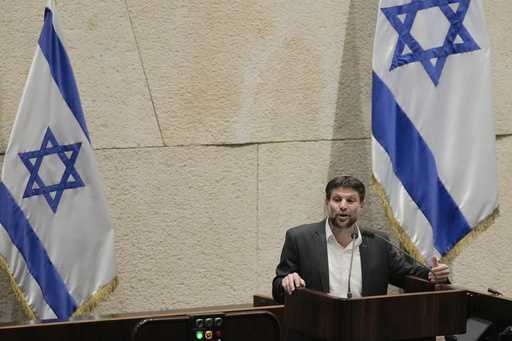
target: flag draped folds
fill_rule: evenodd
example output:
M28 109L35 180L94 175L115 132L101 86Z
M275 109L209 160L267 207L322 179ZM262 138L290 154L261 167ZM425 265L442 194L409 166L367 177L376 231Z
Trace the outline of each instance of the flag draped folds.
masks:
M448 257L455 255L462 241L478 228L489 224L498 212L494 119L491 111L490 54L482 3L478 0L381 0L378 12L374 48L372 82L372 166L376 187L387 208L388 215L405 243L418 256L429 260L432 255Z
M0 251L3 269L7 270L14 288L30 318L46 319L51 318L65 319L90 309L104 296L113 290L117 284L113 244L113 232L102 190L103 186L97 171L95 157L70 62L62 41L53 1L49 1L45 10L43 27L10 137L4 160L0 188Z

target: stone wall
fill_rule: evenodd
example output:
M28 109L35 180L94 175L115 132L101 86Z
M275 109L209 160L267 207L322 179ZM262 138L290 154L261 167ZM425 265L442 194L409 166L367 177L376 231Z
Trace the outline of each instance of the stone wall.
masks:
M250 302L252 293L268 293L287 227L317 220L323 217L323 190L327 179L337 174L353 174L369 184L371 171L370 130L371 57L378 0L275 1L263 0L156 0L62 1L56 1L63 35L75 72L88 125L96 151L115 230L120 285L116 292L96 309L99 314ZM494 111L496 116L501 215L494 225L475 239L452 263L455 283L481 291L492 287L512 296L512 272L506 270L512 261L512 255L507 246L512 238L512 202L507 195L512 186L512 120L508 114L512 106L512 97L507 93L512 86L512 2L505 0L485 1L493 52ZM3 1L0 17L0 162L5 149L39 34L45 0ZM0 275L0 320L11 320L22 316L4 274ZM363 225L387 229L382 207L372 191Z

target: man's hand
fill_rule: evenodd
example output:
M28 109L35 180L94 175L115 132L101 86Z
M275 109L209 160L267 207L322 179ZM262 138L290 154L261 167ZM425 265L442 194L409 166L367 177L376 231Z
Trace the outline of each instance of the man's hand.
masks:
M294 272L289 274L285 277L282 279L282 283L281 284L283 288L288 294L292 294L293 291L297 288L302 288L306 285L304 280L300 277L298 273Z
M432 267L430 272L429 273L428 278L429 276L429 281L433 283L446 283L448 280L450 274L450 270L448 266L446 264L440 263L439 263L437 258L436 257L432 257Z

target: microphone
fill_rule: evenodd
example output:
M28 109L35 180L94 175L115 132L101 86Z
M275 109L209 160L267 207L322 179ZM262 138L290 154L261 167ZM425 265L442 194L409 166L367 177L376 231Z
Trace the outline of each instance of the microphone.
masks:
M504 296L502 295L504 294L499 291L492 288L488 288L487 291L491 294L497 296Z
M431 268L424 263L420 261L419 261L405 250L397 246L391 242L389 240L378 234L367 230L363 232L371 238L376 237L382 240L399 252L404 255L408 257L415 265L418 265L422 267L429 272L431 271ZM358 225L357 228L359 229Z
M358 237L358 232L359 228L356 224L356 230L355 228L351 235L352 241L352 246L350 262L347 289L347 299L351 299L352 298L351 285L350 286L351 278L351 274L352 270L353 260L355 245L355 241Z

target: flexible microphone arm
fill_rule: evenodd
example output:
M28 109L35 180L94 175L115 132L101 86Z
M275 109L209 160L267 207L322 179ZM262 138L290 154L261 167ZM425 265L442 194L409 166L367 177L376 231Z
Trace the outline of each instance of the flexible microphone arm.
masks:
M418 260L410 254L405 250L397 246L387 239L383 237L376 233L366 230L365 229L365 233L370 237L376 237L382 240L399 252L404 255L405 255L410 259L416 264L422 267L430 272L431 268L421 261ZM356 225L358 229L360 228Z

